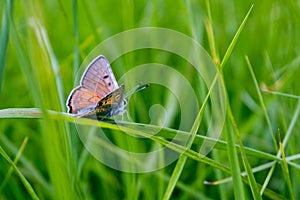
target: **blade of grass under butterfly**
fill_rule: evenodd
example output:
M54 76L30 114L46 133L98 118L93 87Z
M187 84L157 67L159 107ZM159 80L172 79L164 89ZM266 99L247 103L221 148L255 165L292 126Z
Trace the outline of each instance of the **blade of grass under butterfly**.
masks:
M146 124L128 123L123 123L123 125L130 129L136 129L145 133L149 132L153 132L153 130L162 129L162 133L157 134L158 137L162 137L168 139L174 138L175 133L176 134L180 135L179 139L180 141L185 140L185 137L189 137L189 133L168 128L162 128L158 126ZM9 109L4 109L0 110L0 118L37 118L35 119L44 118L40 110L35 108L13 108ZM84 118L81 119L76 119L78 123L84 125L97 126L103 128L107 128L115 130L120 130L120 127L118 125ZM259 157L265 159L273 160L277 162L283 161L279 158L270 154L263 152L250 148L245 147L245 150L248 155ZM54 111L47 111L51 119L62 121L60 120L64 120L70 122L74 122L74 117L67 114ZM214 141L216 140L202 135L197 135L194 141L194 144L199 145L203 142L204 139ZM216 148L221 150L225 150L227 146L226 142L218 140L216 144ZM300 166L294 165L290 161L299 157L300 156L293 156L288 158L288 163L294 167L299 168ZM239 146L235 144L235 148L239 151ZM141 136L140 134L136 136Z
M175 136L172 134L184 134L186 138L190 134L182 131L173 130L168 128L162 129L160 134L156 136L152 135L153 130L160 129L161 127L150 125L130 123L131 124L123 124L122 130L132 134L138 137L146 137L179 153L181 153L194 160L200 162L204 163L210 166L220 170L228 174L231 174L231 172L228 168L217 162L199 154L200 153L190 150L191 149L186 150L186 147L171 142L163 138L168 138L169 133L171 139ZM81 119L76 119L76 123L84 125L100 127L101 128L106 128L116 130L120 130L120 125L112 124L108 123L85 118L79 118ZM52 111L48 113L51 119L62 121L63 120L70 122L74 122L74 117L66 114ZM275 156L269 155L263 152L260 152L254 149L246 148L249 155L261 155L265 159L271 159L280 162L281 160ZM265 195L273 199L284 199L278 194L277 194L271 190L267 189L266 188ZM221 149L226 149L227 144L217 140L216 147L225 146ZM11 110L15 111L18 109L6 109L4 110L0 110L0 117L6 117L2 115L3 111L7 114L7 110ZM210 139L200 135L196 135L197 138ZM248 178L244 177L241 179L246 183L248 183ZM41 112L38 116L34 113L35 118L42 118ZM32 110L37 111L37 109L20 109L24 112L26 110ZM10 119L14 115L9 114ZM201 144L203 140L199 140L199 144ZM235 149L239 150L238 145ZM263 186L259 185L257 186L260 188ZM100 144L108 145L104 143ZM22 115L25 116L25 114Z
M103 122L85 118L75 118L67 114L53 111L49 111L48 115L51 119L59 121L66 120L64 121L72 122L76 119L76 123L84 125L93 126L111 129L116 130L122 130L127 131L139 137L144 137L149 138L155 141L167 146L180 153L186 154L193 159L207 163L207 162L213 165L220 165L213 162L209 159L200 155L196 152L189 150L186 152L186 147L171 142L163 138L162 136L168 137L168 134L155 136L151 135L152 131L158 129L163 131L161 132L166 132L173 133L169 136L171 137L175 136L173 134L183 134L189 137L188 133L181 131L169 129L167 128L161 129L161 127L151 125L139 124L123 124L122 128L120 129L120 125ZM6 117L13 118L17 118L22 117L29 118L42 118L43 116L38 109L5 109L0 111L0 118ZM221 168L226 171L222 166ZM150 134L146 133L150 131Z
M0 153L5 160L12 166L15 171L17 175L20 179L24 186L28 192L31 198L35 200L38 200L39 198L35 192L33 188L24 176L17 167L14 163L9 157L0 145Z
M130 123L125 123L124 121L123 126L127 126L129 128L134 128L147 133L148 132L150 133L156 130L162 130L162 132L158 133L157 136L162 137L168 139L172 139L177 133L179 141L185 141L187 136L188 138L190 133L183 131L179 131L174 129L166 128L162 128L158 126L146 124ZM60 121L62 120L73 123L75 119L77 123L84 125L97 126L102 128L106 128L116 130L120 130L118 125L90 119L85 118L75 118L71 116L69 114L48 110L48 114L51 119ZM0 118L4 118L11 119L13 118L18 119L43 119L43 116L41 110L36 108L9 108L0 110ZM222 150L226 150L228 145L225 141L219 140L216 141L215 139L200 135L197 135L194 141L194 144L198 145L202 144L204 139L212 142L216 142L215 148ZM281 163L281 159L271 154L270 154L250 148L245 148L248 155L254 156L269 160L273 160ZM239 151L240 149L238 145L235 145L236 150Z

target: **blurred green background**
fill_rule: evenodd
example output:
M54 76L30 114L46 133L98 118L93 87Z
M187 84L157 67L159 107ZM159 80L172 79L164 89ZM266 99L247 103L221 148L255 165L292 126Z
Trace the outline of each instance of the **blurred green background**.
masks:
M44 110L66 111L65 102L77 76L77 71L85 57L102 41L125 30L142 27L162 27L178 31L187 35L194 39L205 48L219 66L234 36L253 3L254 7L246 23L222 72L230 106L244 146L248 147L247 160L252 168L261 166L254 175L256 181L264 199L299 199L300 170L299 155L299 138L300 122L299 117L300 67L300 1L226 1L222 0L204 1L179 1L175 0L133 1L86 0L80 1L21 1L1 0L0 5L1 22L0 83L0 108L40 108ZM149 173L127 173L111 169L95 159L86 150L78 137L74 125L60 120L43 119L21 118L22 114L15 113L16 117L0 119L0 146L15 164L31 186L26 186L17 173L12 171L2 152L0 158L0 199L25 199L38 197L44 199L160 199L168 193L166 189L170 181L176 186L170 193L172 199L229 199L242 197L246 199L258 198L253 193L254 187L249 185L244 179L240 191L239 178L235 177L231 180L215 185L204 184L205 181L217 181L232 176L213 163L219 163L227 167L234 175L244 171L245 158L240 153L234 162L230 156L230 145L228 132L232 132L232 122L228 117L221 139L225 141L224 145L219 145L207 156L213 160L208 165L188 156L178 180L170 180L174 173L175 162L165 168ZM181 58L170 53L157 50L145 49L124 55L111 65L117 80L125 72L139 64L152 62L161 63L174 67L188 79L197 93L200 103L204 98L207 90L191 66ZM147 112L151 105L159 103L166 106L171 95L165 88L154 86L134 96L129 106L137 122L146 124L151 122ZM279 147L278 128L284 143L284 152L288 162L275 158ZM172 114L173 121L167 126L176 129L180 118L179 107ZM199 135L205 130L209 119L206 114L198 130ZM247 54L254 72L252 76L245 58ZM145 148L146 142L136 145L133 149ZM262 165L274 161L272 170ZM199 144L194 144L191 150L198 151ZM22 151L21 144L28 139ZM260 189L265 182L267 190ZM254 86L257 80L259 90ZM17 156L21 149L21 156Z

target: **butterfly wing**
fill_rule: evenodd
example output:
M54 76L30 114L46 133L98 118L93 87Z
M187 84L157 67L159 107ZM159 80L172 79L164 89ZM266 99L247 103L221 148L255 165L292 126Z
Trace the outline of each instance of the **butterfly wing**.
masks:
M67 104L68 108L68 113L75 114L82 112L82 110L87 109L85 108L95 107L100 99L96 93L92 91L81 86L79 86L72 91L68 99Z
M109 63L105 57L101 55L92 61L86 69L80 81L80 85L71 92L67 101L68 113L76 114L81 113L88 108L92 108L96 107L99 100L106 96L110 93L118 88L118 85L115 78L113 74Z
M93 61L91 63L87 68L82 77L81 81L81 85L86 88L90 90L95 92L100 98L100 99L118 88L118 85L116 80L111 69L110 65L108 61L105 57L101 55L101 56L98 57Z
M110 117L116 115L121 112L123 112L126 100L124 101L124 90L125 86L123 85L120 86L120 87L109 94L100 100L97 104L95 111L98 117Z

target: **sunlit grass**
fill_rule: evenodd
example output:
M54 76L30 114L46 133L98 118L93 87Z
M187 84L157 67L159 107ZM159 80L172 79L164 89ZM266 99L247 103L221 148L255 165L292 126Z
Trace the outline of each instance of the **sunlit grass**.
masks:
M106 199L110 198L115 199L174 199L258 199L262 198L279 199L300 199L299 187L300 173L298 140L300 103L299 68L299 6L292 2L275 2L271 1L257 2L251 9L252 2L202 1L122 1L114 3L107 1L92 2L86 1L18 2L7 0L0 3L1 26L0 77L1 88L0 99L0 145L1 149L0 164L0 198L7 199ZM198 115L189 119L194 126L191 130L177 130L180 119L180 110L172 94L163 87L155 85L139 93L133 95L128 107L135 123L119 125L87 119L76 119L63 113L67 96L73 87L81 63L97 44L113 35L125 30L145 26L165 27L179 31L193 38L207 50L220 70L228 99L222 100L228 102L227 117L221 138L217 141L204 135L210 118L209 108ZM98 161L85 147L79 137L73 121L82 126L100 127L108 131L115 144L133 152L149 150L152 145L157 148L166 146L181 155L180 159L168 166L150 173L131 173L115 170ZM196 92L197 98L203 103L208 91L201 77L196 76L195 70L181 58L168 52L147 49L128 53L111 64L117 79L137 65L151 62L162 63L174 68L188 79ZM153 104L161 104L170 110L166 113L168 128L150 124L151 118L148 112ZM200 155L199 150L204 140L217 142L211 154ZM109 152L113 145L96 139L94 143ZM130 136L119 136L125 130L133 136L148 138L143 140L138 140ZM191 137L188 147L182 145L179 140ZM166 155L159 155L163 167ZM170 81L175 83L174 77L164 77ZM156 114L163 120L165 116ZM277 138L279 128L281 138ZM156 130L160 130L156 135L152 135ZM172 140L176 135L179 141ZM208 100L208 108L212 106ZM121 166L127 162L120 162Z

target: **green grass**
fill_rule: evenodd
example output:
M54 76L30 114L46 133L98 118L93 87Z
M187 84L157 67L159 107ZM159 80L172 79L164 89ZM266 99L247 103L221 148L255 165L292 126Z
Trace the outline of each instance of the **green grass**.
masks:
M261 2L195 1L110 1L51 1L19 2L7 0L0 2L1 29L0 43L0 199L181 199L299 199L300 169L298 140L300 103L299 64L300 28L299 17L300 9L296 2L265 1ZM213 101L210 96L212 90L184 58L160 49L141 49L121 55L111 65L117 79L127 72L139 65L147 63L159 63L170 67L178 72L188 80L196 94L200 107L186 105L191 115L181 120L181 109L174 94L166 88L155 84L131 97L128 108L135 123L117 124L86 119L76 119L64 113L66 99L81 74L77 72L87 55L100 43L120 32L140 27L163 27L181 32L192 38L204 47L218 68L221 78L220 83L227 95L219 101L226 102L226 118L221 137L217 140L205 135L212 113ZM104 151L107 157L118 156L117 166L133 170L150 160L140 160L116 150L115 145L130 152L146 152L165 147L172 150L179 158L166 166L167 154L160 153L150 159L159 160L161 168L150 172L134 173L113 169L93 156ZM180 90L179 94L186 96L174 74L164 74L164 79ZM113 143L96 137L92 141L93 133L91 127L101 128ZM198 154L203 142L216 142L209 155ZM112 45L107 48L107 54L100 52L109 58L119 50ZM127 80L126 88L127 92L136 80ZM129 47L136 45L130 40L125 40L123 44ZM189 51L189 47L182 43L182 51ZM183 129L179 127L180 120L187 124ZM164 118L168 127L160 126ZM155 77L155 72L144 75L150 77ZM87 131L79 135L77 129ZM164 112L159 106L150 107L158 104L165 108ZM82 143L83 138L91 143ZM145 42L151 38L144 37Z

